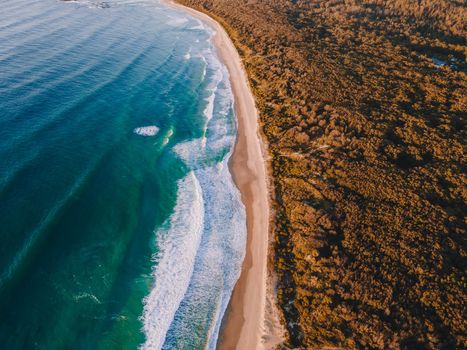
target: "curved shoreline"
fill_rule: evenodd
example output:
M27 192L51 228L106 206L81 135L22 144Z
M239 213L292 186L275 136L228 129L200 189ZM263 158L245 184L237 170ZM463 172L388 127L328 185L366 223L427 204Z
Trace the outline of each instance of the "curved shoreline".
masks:
M180 9L201 20L215 30L213 43L222 62L227 67L234 98L234 104L237 121L237 139L229 165L234 181L240 192L242 201L245 205L247 218L247 237L246 254L242 267L240 277L234 288L228 308L224 316L222 328L219 335L218 349L264 349L263 342L267 286L267 268L269 220L269 198L266 174L266 169L258 121L258 112L241 59L229 36L220 24L206 14L168 0L162 0L161 2Z

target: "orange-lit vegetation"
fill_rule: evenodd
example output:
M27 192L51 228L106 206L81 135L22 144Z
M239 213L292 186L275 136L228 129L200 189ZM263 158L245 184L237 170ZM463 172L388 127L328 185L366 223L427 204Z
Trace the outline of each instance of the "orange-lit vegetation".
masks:
M465 228L466 198L464 153L466 100L466 7L464 1L448 0L395 1L373 0L288 0L180 0L180 2L208 13L224 25L243 57L260 113L262 126L270 148L275 195L275 266L280 280L278 293L290 336L289 345L307 349L329 346L376 349L459 349L467 347L466 329Z

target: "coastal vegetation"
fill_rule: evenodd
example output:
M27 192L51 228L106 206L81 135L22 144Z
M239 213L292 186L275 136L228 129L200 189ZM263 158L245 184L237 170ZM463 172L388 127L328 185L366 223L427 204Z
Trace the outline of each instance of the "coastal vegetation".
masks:
M226 28L244 61L260 114L262 129L269 146L274 192L274 248L273 265L279 277L278 295L288 331L288 346L298 348L342 347L349 349L461 349L467 347L465 328L466 301L465 182L465 116L467 104L466 27L467 9L464 2L455 0L388 1L384 0L178 0L183 4L208 13Z

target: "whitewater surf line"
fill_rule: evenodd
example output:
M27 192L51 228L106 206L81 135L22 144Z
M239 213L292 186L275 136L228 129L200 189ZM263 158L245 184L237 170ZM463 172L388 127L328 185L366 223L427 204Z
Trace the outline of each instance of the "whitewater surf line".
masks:
M204 206L201 188L198 181L193 172L190 172L185 178L178 182L177 204L166 228L158 231L159 251L155 257L154 261L157 265L154 271L155 284L149 296L144 299L144 309L142 318L146 337L146 341L142 347L144 349L160 349L165 341L165 336L180 304L187 290L194 268L194 262L201 238L204 219Z
M210 47L197 54L192 54L189 60L200 60L204 65L202 77L204 84L202 134L195 138L174 145L172 150L191 172L178 182L177 201L174 211L162 230L156 230L158 253L154 256L153 287L149 295L144 299L143 328L146 338L143 349L175 349L189 347L203 349L215 349L217 343L220 326L234 286L239 276L245 252L246 234L246 218L245 209L228 167L228 163L235 143L236 123L233 112L233 100L228 71L215 54L214 48L211 42ZM204 29L212 40L214 31L200 23L196 30ZM183 25L189 21L172 19L170 23Z

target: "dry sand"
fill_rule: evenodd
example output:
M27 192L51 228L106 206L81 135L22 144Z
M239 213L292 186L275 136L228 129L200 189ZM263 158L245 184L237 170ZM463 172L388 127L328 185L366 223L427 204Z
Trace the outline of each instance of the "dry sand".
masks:
M238 130L237 141L230 162L230 168L235 182L241 193L242 200L246 208L248 233L245 259L242 268L241 275L234 289L223 324L218 344L218 349L236 349L241 350L270 349L282 341L282 337L273 333L280 333L279 320L274 311L275 305L272 287L268 280L267 258L268 260L269 198L264 155L265 151L258 128L258 113L255 103L241 59L235 47L226 32L220 24L207 15L203 13L173 2L163 0L163 3L182 9L210 26L216 33L213 39L218 55L229 71L231 85L234 95L234 101Z

